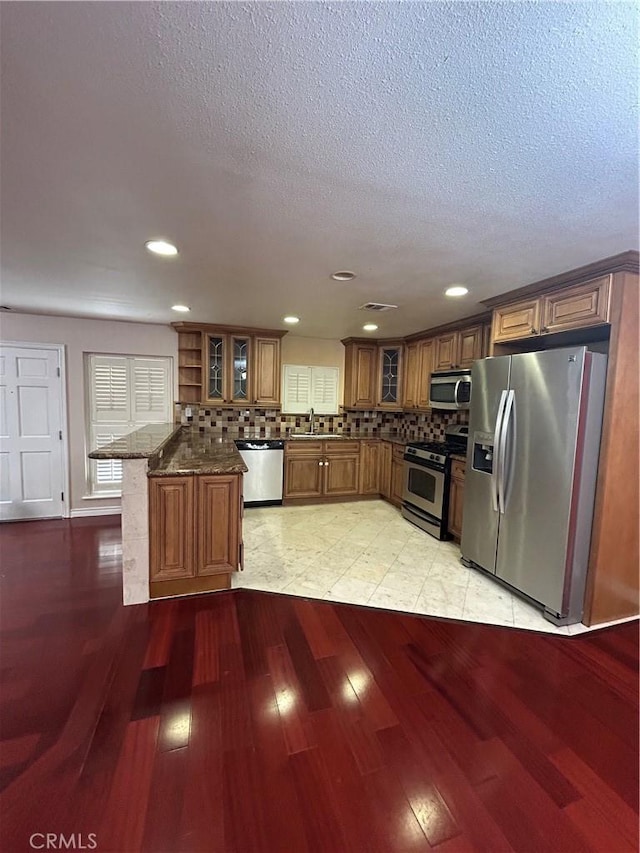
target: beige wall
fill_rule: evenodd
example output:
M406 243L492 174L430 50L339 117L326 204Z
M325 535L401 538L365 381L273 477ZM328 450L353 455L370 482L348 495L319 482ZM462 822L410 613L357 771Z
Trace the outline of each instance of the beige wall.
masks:
M282 364L307 365L329 367L338 367L340 371L339 378L339 390L338 399L341 406L344 402L344 370L345 350L344 345L338 340L292 336L289 332L282 340Z
M109 507L119 506L119 500L112 498L86 499L86 455L85 402L84 353L91 352L110 354L148 355L172 357L174 365L174 398L177 385L177 336L172 327L154 324L144 324L107 320L95 320L39 315L4 313L1 318L0 334L3 341L58 344L65 345L68 431L71 491L70 505L73 514Z

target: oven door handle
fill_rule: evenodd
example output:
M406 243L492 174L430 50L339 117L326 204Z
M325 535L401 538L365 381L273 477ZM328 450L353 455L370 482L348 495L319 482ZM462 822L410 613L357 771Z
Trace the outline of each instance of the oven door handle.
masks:
M409 466L413 466L422 470L432 471L438 474L443 474L446 470L446 465L435 464L428 461L417 460L416 458L404 456L403 459L407 464Z
M491 491L492 507L495 512L499 512L499 497L498 493L499 487L498 474L500 454L500 442L504 413L508 394L508 390L503 390L501 394L495 426L493 448L494 446L494 454L491 478Z

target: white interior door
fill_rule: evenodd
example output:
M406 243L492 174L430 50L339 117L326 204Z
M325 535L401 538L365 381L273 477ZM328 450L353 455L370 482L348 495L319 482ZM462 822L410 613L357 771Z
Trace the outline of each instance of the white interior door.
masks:
M64 481L62 428L62 381L60 375L59 350L2 345L0 349L0 520L35 519L62 516Z

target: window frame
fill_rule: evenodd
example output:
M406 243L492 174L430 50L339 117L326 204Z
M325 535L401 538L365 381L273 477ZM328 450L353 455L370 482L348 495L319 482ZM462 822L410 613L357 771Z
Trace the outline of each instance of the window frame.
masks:
M339 415L340 403L339 397L340 391L340 368L332 365L312 365L282 364L282 414L297 415L309 413L309 409L313 407L316 415L335 416ZM309 391L308 406L299 408L291 407L287 392L287 381L289 372L304 372L308 373ZM314 402L314 388L319 378L325 379L328 374L335 378L335 406L330 406Z
M88 458L88 453L97 448L97 434L100 430L112 433L114 439L131 433L150 423L170 423L173 418L174 394L174 360L172 356L122 353L83 352L84 363L85 405L85 497L94 499L120 497L122 493L121 484L122 460L92 460ZM127 416L118 420L96 418L96 402L95 369L97 359L118 359L126 361ZM165 396L162 415L157 418L148 418L151 409L146 411L146 417L136 417L135 404L135 370L136 362L154 362L163 369L165 388ZM106 482L101 489L98 480L98 467L106 463L110 464L111 469L120 467L120 479ZM104 440L101 445L111 443Z

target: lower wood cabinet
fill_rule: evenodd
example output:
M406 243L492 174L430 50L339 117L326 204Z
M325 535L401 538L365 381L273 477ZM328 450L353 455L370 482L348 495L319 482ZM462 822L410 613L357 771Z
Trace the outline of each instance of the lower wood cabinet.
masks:
M359 494L359 479L360 457L359 453L351 454L329 454L325 456L323 469L324 475L324 496L350 496Z
M392 452L391 480L390 497L390 501L399 507L402 502L404 487L405 466L404 461L404 447L399 445L394 445Z
M462 532L464 487L466 463L459 460L453 460L452 463L449 500L448 531L455 538L459 540Z
M380 495L396 505L401 505L404 486L404 445L378 439L353 440L299 441L287 441L285 454L284 499L317 499L363 495Z
M152 598L168 595L183 594L229 587L229 573L238 570L242 561L241 519L242 515L242 474L227 475L199 475L149 478L150 574L150 594Z
M379 493L385 498L395 505L401 505L404 486L404 446L387 441L382 441L380 448L380 484Z
M381 443L377 440L370 441L362 441L360 453L360 480L359 493L363 495L380 494L380 473Z
M285 456L284 487L284 498L292 498L322 497L323 492L323 459L321 453L295 454Z
M393 446L391 442L386 441L382 441L380 447L380 463L379 472L380 494L389 501L391 497L391 482L392 462Z
M197 531L195 561L196 574L200 576L237 570L239 559L240 526L239 479L237 475L221 476L202 476L195 476L195 512Z
M297 441L293 440L287 443L285 452L284 499L351 496L360 494L360 442L356 440Z

